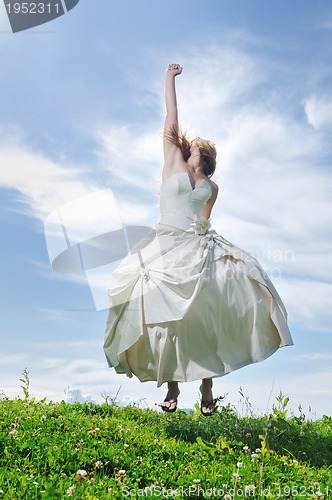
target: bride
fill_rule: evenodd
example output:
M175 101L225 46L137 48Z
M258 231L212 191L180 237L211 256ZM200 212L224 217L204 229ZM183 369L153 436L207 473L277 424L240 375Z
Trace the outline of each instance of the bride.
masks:
M154 229L154 237L141 242L123 261L113 274L109 289L110 306L105 335L104 350L109 366L115 368L116 372L138 377L142 381L156 380L158 386L167 383L169 391L160 407L167 412L175 412L179 395L179 383L201 379L201 414L209 417L216 410L212 392L212 380L251 363L266 359L280 347L293 344L287 324L286 310L275 288L258 262L249 254L230 243L211 229L210 216L218 194L218 185L211 179L216 167L216 149L214 143L198 137L191 141L179 129L175 79L183 70L179 64L170 64L167 69L165 90L166 112L163 141L164 159L160 197L160 217Z

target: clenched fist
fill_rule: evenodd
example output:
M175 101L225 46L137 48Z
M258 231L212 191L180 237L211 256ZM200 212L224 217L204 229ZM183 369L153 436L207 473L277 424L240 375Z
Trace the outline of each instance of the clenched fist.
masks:
M167 66L166 73L173 74L171 75L176 76L182 73L183 69L179 64L170 64Z

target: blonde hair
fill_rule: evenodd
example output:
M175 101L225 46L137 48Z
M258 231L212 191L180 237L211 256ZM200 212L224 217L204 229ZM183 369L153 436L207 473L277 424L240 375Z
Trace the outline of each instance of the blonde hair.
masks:
M216 167L216 159L217 153L215 143L209 140L207 140L197 137L192 142L196 144L198 148L203 159L203 171L206 176L210 177L214 174Z
M173 125L170 130L164 133L164 137L171 142L177 146L182 152L184 161L187 161L190 156L190 147L194 142L197 146L203 159L203 171L206 176L210 177L214 174L216 167L216 159L217 153L215 144L212 141L203 139L198 137L190 141L187 136L187 132L183 132Z

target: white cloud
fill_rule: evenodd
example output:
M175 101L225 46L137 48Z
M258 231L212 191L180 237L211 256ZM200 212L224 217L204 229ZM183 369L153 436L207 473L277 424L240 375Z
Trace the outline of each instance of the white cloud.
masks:
M331 400L332 392L331 386L332 382L332 372L330 368L326 368L322 367L320 370L319 364L315 371L306 372L293 376L291 381L292 387L291 392L292 402L299 405L306 406L307 408L311 407L314 417L320 418L324 413L328 415L330 414L330 408L329 401Z
M324 20L319 20L321 21L317 23L316 27L320 30L332 30L332 21L331 17L327 16Z
M318 97L314 95L304 101L304 107L307 119L309 124L313 127L318 130L330 129L332 126L332 100L331 96Z
M90 394L82 394L81 390L79 389L67 389L65 392L66 395L65 400L68 403L73 403L78 402L82 403L87 402L95 402Z
M74 199L88 194L100 188L97 184L84 182L84 170L76 167L58 164L38 152L34 152L28 148L16 137L12 137L0 143L0 162L2 167L0 171L0 186L5 188L14 189L20 194L17 198L17 210L42 220L52 211L61 205Z
M51 358L47 357L40 360L39 361L39 368L42 369L52 370L60 367L64 367L66 363L66 359L64 357L60 358ZM45 346L48 350L50 349L50 345L48 344L49 345Z
M6 354L0 353L0 366L9 365L7 366L12 366L19 363L23 364L26 360L26 356L23 354L18 354L20 353L14 354Z
M311 359L316 360L323 361L332 361L332 353L323 352L319 352L310 355Z
M197 48L185 56L183 61L184 71L177 83L178 88L180 121L190 128L194 134L209 136L213 139L224 133L228 130L229 120L233 115L234 109L242 109L247 103L248 94L253 92L259 84L263 82L267 77L263 68L258 59L235 47L214 45L204 49Z
M331 333L332 317L331 303L332 291L332 286L331 282L325 282L306 279L305 274L302 279L292 279L288 280L284 279L275 283L279 291L282 296L284 301L287 305L290 318L296 323L305 325L305 329L310 329L315 332L319 331L324 332Z
M91 198L98 196L99 204L105 202L104 198L105 186L97 181L91 181L87 174L88 167L83 168L63 162L57 163L41 153L29 149L16 133L0 142L0 187L16 190L16 210L42 220L53 211L66 204L77 204L82 212L82 205L87 204ZM143 158L148 158L147 152L156 141L152 136L150 139L138 136L134 151L128 161L128 165L114 162L114 172L121 171L130 180L136 168L140 170L141 186L144 181L145 185L149 189L149 176L145 176L147 172L147 159L144 166ZM121 159L128 157L127 151L130 138L127 133L128 142L122 142L113 137L112 144L108 144L106 137L100 149L100 156L106 156L116 149L116 155ZM105 213L100 213L100 205L89 203L89 213L84 213L84 223L74 209L70 210L75 225L79 224L83 228L91 219L94 224L97 218L106 217ZM139 204L131 201L131 216L134 222L142 221L147 213L147 206L143 203ZM129 201L123 202L125 211ZM137 162L133 161L137 153ZM131 163L134 171L129 169ZM120 212L123 207L119 207Z
M115 124L105 125L96 132L95 137L100 146L97 155L101 158L104 168L111 173L113 179L119 182L121 186L133 187L141 189L152 189L153 181L158 179L161 172L163 159L162 154L162 121L159 127L152 123L149 129L146 124L135 126Z
M42 308L38 310L39 314L39 317L45 320L53 322L62 323L66 323L73 322L72 314L68 311L54 309L48 308Z
M45 222L45 235L51 264L57 257L60 264L54 268L63 273L50 273L48 268L43 270L41 265L37 263L37 267L50 279L73 281L87 286L87 278L81 267L80 258L77 251L75 255L68 252L68 244L71 251L76 243L81 243L90 238L99 236L117 229L122 229L122 225L148 225L153 223L151 216L152 210L148 203L131 200L126 196L121 197L121 190L117 190L116 197L112 189L104 189L95 181L87 180L86 170L68 165L54 162L41 153L30 150L15 134L0 143L0 187L15 190L15 205L11 205L11 209ZM146 176L143 151L148 149L146 143L149 139L141 140L139 136L131 159L138 155L136 166L138 174L141 178L140 187L149 182ZM98 278L91 275L91 271L89 277L89 284L92 291L101 289L100 293L105 297L109 279L108 274L104 274L102 282ZM117 144L118 157L126 157L124 143ZM98 256L103 250L99 243L93 257L98 265ZM114 172L126 172L115 163ZM92 242L89 248L90 261L93 244L98 244ZM150 185L151 191L157 187ZM104 306L97 305L98 310ZM152 199L157 199L152 193Z

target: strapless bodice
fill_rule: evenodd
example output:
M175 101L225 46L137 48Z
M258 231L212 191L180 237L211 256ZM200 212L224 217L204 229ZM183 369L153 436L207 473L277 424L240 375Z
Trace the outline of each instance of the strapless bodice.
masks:
M184 230L188 229L194 220L201 217L204 208L209 198L211 197L212 191L210 184L207 180L203 179L195 189L193 189L187 172L176 172L161 183L160 198L160 213L159 224L163 224L176 227Z

